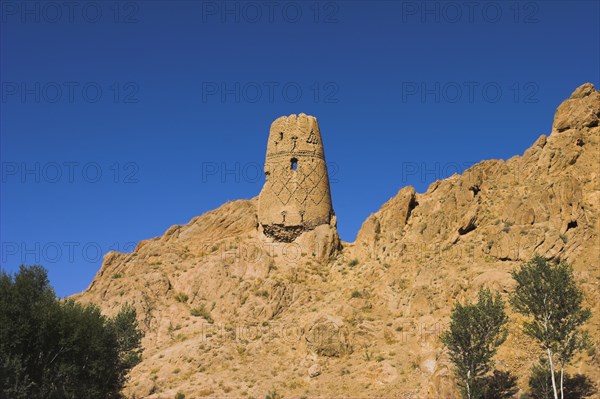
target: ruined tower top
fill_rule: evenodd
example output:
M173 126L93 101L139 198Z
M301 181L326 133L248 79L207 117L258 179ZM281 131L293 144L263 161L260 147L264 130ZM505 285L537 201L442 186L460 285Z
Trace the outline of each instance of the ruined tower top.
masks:
M264 234L279 241L290 242L305 231L311 230L320 225L330 223L333 213L327 169L319 127L316 118L303 114L293 115L280 117L272 123L268 140L265 167L266 182L259 196L258 211L258 219L263 228Z

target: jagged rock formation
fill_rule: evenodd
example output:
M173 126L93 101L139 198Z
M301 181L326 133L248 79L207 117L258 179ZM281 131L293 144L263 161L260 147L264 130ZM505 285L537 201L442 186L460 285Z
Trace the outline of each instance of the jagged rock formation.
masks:
M333 217L333 211L325 155L319 127L315 117L300 114L280 117L272 123L268 140L265 167L266 182L259 196L258 207L258 218L264 234L281 242L292 242L303 232L311 230L320 225L329 224Z
M554 132L549 138L543 135L520 157L513 157L507 161L497 160L484 161L472 167L463 174L433 183L424 194L417 194L412 187L404 188L375 214L369 217L359 232L356 245L365 249L365 253L385 261L392 257L409 257L415 255L414 250L435 252L460 250L477 258L488 256L505 261L516 261L528 259L535 253L550 258L562 257L577 264L580 253L590 251L599 238L593 227L597 218L598 184L598 152L594 151L597 137L590 133L599 123L600 95L589 83L577 89L557 110L553 126Z
M143 362L133 369L125 394L139 398L173 398L178 390L190 397L262 397L273 388L286 397L456 397L451 365L438 339L447 324L454 301L473 297L481 285L507 294L514 286L509 272L534 253L570 261L585 292L587 304L594 307L593 317L586 327L600 348L599 270L600 160L600 93L587 83L576 90L557 110L551 135L540 137L522 156L481 162L463 173L432 184L423 195L407 186L365 221L354 243L345 243L342 250L333 224L321 224L286 243L265 235L260 228L261 207L257 199L234 201L194 219L184 226L173 226L163 236L141 242L131 254L109 253L89 289L77 296L79 301L96 303L109 315L126 303L134 305L145 332ZM498 368L518 374L520 387L526 389L530 366L538 360L539 349L522 334L518 317L511 313L510 335L496 357ZM600 376L600 351L596 349L579 354L569 372L582 372L597 382ZM265 224L277 223L276 214L266 213Z

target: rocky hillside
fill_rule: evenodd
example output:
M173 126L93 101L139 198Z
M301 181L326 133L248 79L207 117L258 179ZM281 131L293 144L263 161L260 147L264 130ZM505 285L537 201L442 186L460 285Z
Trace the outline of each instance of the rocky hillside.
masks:
M279 243L263 235L258 226L256 199L235 201L193 219L185 226L173 226L160 237L140 242L132 253L109 253L89 289L75 297L82 302L98 304L107 314L114 314L125 302L135 306L144 331L144 360L133 370L125 394L138 398L173 398L180 391L188 397L262 397L272 389L287 397L455 397L452 369L439 341L454 301L473 297L481 285L507 294L513 285L509 271L534 254L571 261L595 315L586 327L600 348L599 268L600 162L600 93L589 83L578 88L557 110L551 134L540 136L522 156L481 162L464 173L433 183L423 195L406 186L365 221L354 243L339 243L334 222L304 233L291 243ZM497 368L518 374L520 387L525 390L527 376L540 351L522 335L516 316L511 314L510 336L496 357ZM600 379L600 349L580 354L571 370L585 373L595 381Z

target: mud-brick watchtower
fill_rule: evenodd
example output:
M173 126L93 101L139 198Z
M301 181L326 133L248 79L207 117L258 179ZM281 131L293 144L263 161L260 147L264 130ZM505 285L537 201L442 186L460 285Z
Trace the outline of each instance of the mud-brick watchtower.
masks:
M330 223L333 213L328 175L322 140L316 117L300 114L280 117L272 123L268 140L265 165L266 182L259 196L258 211L259 222L262 226L264 234L280 241L291 242L304 231L311 230L320 225Z

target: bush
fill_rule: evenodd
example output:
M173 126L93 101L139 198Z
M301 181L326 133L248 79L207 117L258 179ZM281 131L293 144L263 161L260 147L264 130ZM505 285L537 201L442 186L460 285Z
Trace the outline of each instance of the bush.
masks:
M351 298L361 298L362 296L361 292L357 290L353 290L351 294Z
M530 394L533 399L548 399L553 398L553 389L550 372L546 359L542 358L539 363L532 368L531 374L529 380ZM555 377L559 377L557 373L555 373Z
M359 260L356 258L355 258L350 261L349 260L348 266L352 268L353 267L358 265L359 264Z
M279 394L276 390L271 390L265 397L265 399L282 399L283 397L283 396Z
M175 394L175 399L185 399L185 394L184 394L181 392L177 392L176 396Z
M135 309L125 306L113 319L101 315L99 308L93 305L82 305L72 300L59 301L49 283L46 270L42 266L21 267L18 272L13 276L0 271L0 397L14 399L37 398L75 398L108 399L121 398L120 392L126 380L126 373L142 359L140 345L142 334L137 326Z
M175 295L175 299L176 301L181 303L185 303L188 301L189 297L188 295L182 292L180 292Z
M268 291L263 289L264 290L260 290L256 291L256 295L259 296L266 298L270 297L269 296L269 292Z
M529 393L532 399L553 399L553 389L549 365L545 357L542 357L539 363L532 368L529 380ZM588 377L580 374L576 374L572 376L567 373L564 377L564 392L565 398L574 399L581 399L592 395L598 391ZM555 379L560 380L560 372L555 372Z
M209 311L206 309L204 304L200 305L202 306L196 308L192 308L190 311L191 315L197 317L203 317L207 322L212 324L214 321Z

